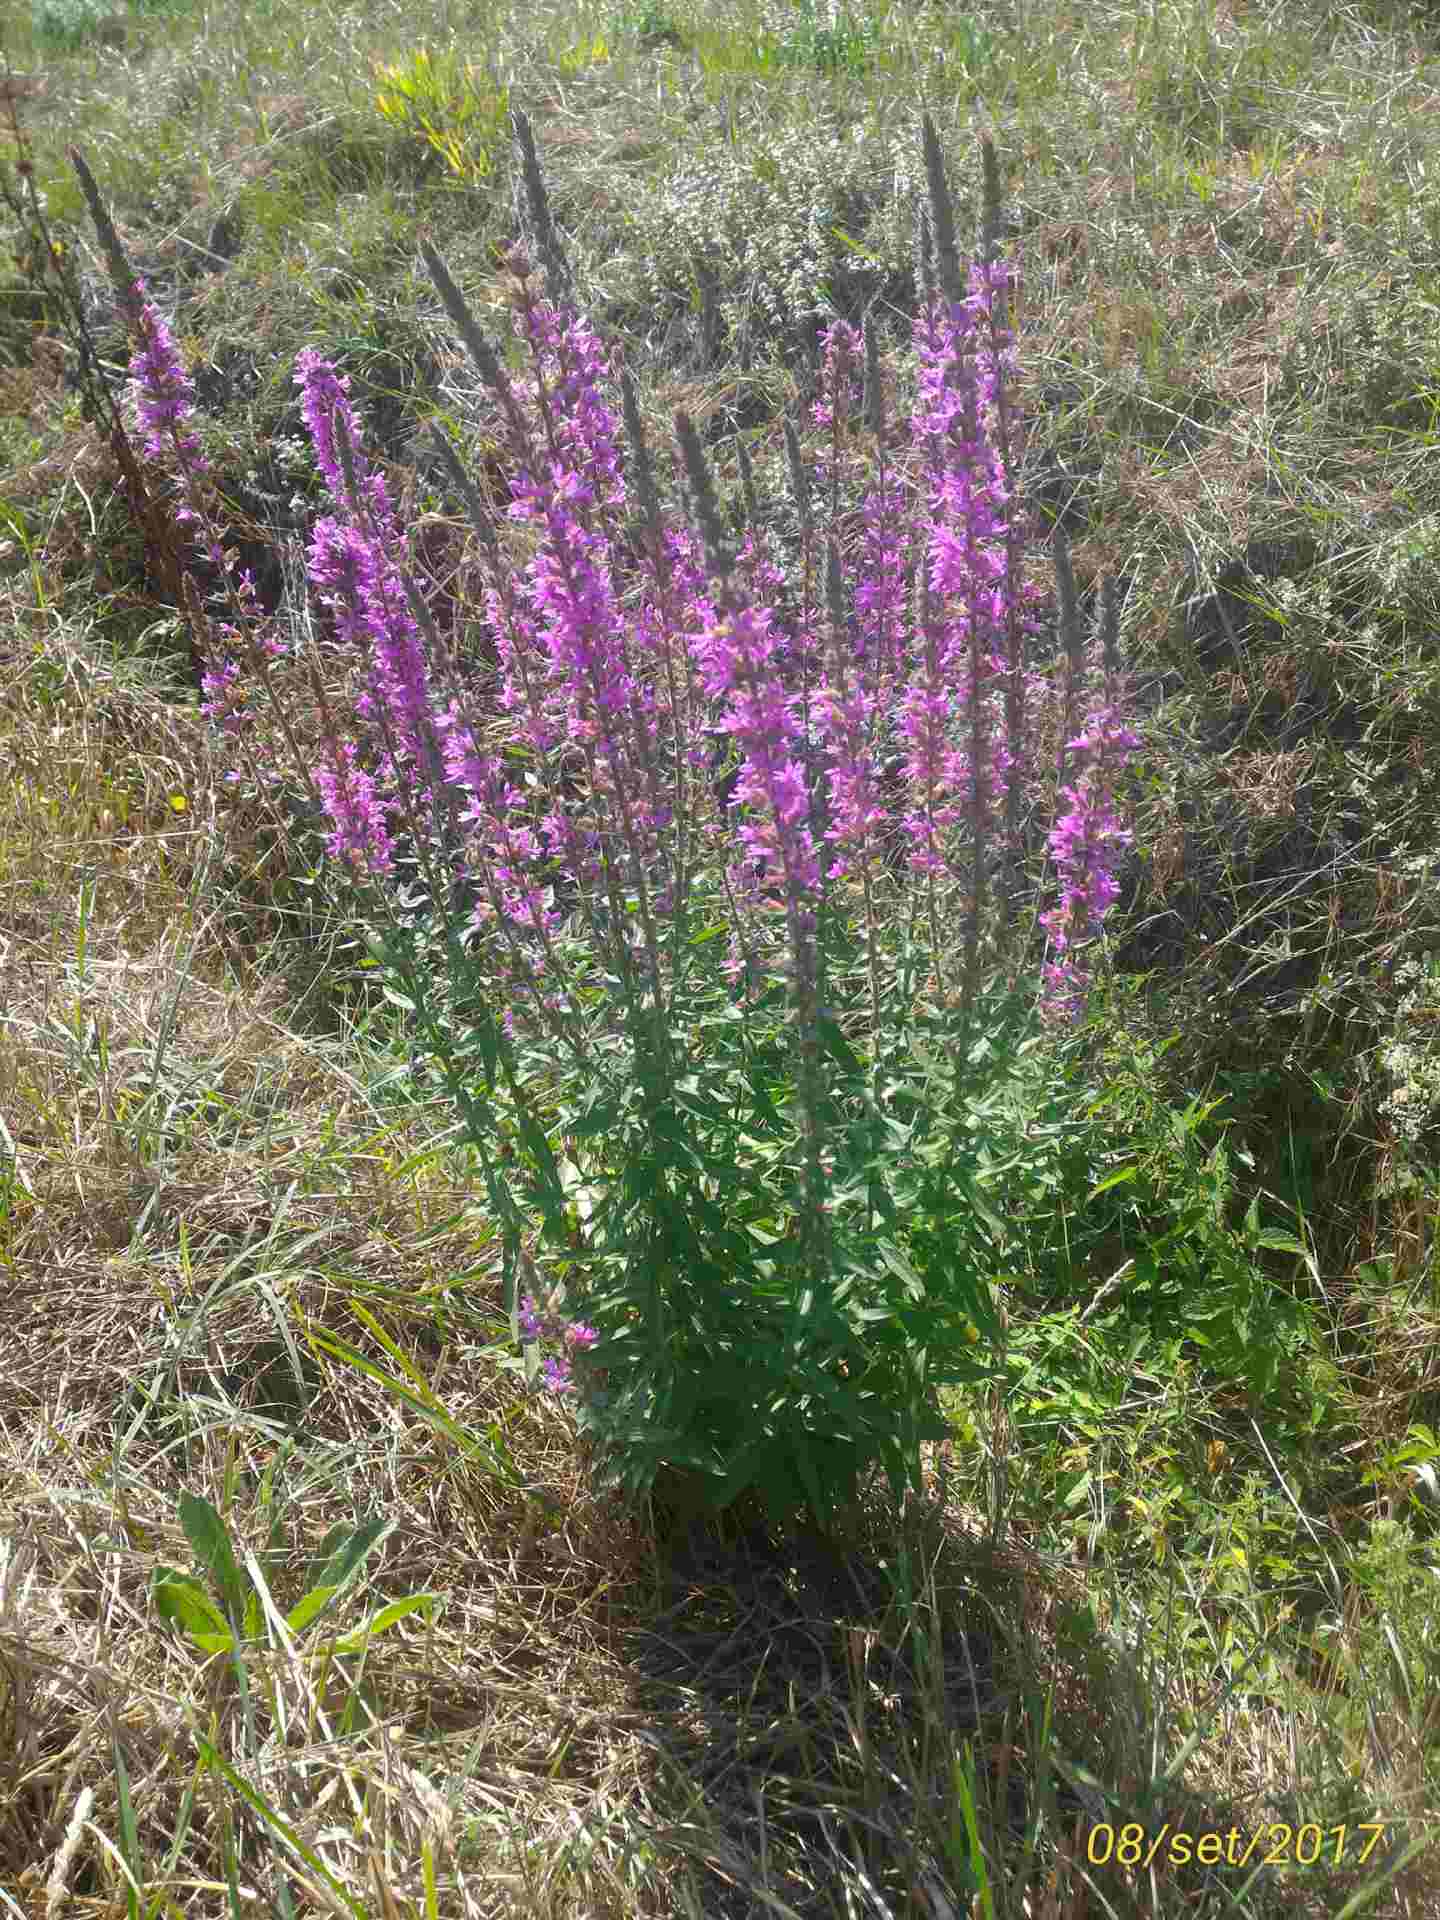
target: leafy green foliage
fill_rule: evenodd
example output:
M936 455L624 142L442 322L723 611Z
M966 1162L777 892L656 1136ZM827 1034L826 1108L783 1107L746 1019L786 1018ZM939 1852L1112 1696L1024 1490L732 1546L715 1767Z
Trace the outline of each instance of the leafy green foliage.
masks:
M678 48L685 45L683 31L675 18L656 0L644 0L644 4L620 11L614 18L617 32L634 34L641 45L650 49L664 45Z
M1101 1417L1124 1401L1136 1370L1189 1367L1302 1436L1320 1415L1305 1391L1313 1255L1277 1205L1235 1201L1236 1162L1220 1100L1193 1100L1176 1112L1157 1089L1158 1048L1097 1021L1073 1035L1034 1030L1034 982L993 980L967 1016L907 995L899 940L887 966L876 1053L866 1004L843 1010L861 977L843 915L828 924L828 989L841 1005L820 1021L830 1268L818 1289L803 1256L803 1154L787 995L778 983L743 1006L719 972L718 944L701 913L678 977L664 1042L683 1067L670 1085L578 945L557 949L577 970L583 1016L568 1046L505 1034L465 953L416 928L373 947L415 1049L468 1102L470 1139L499 1143L489 1167L497 1218L508 1218L518 1276L522 1244L553 1278L565 1319L594 1326L601 1339L577 1364L576 1418L603 1480L636 1498L663 1485L681 1506L722 1510L742 1501L837 1522L871 1466L882 1464L896 1489L916 1477L922 1441L944 1437L939 1390L1002 1385L1031 1426Z
M782 66L815 68L821 71L847 68L857 71L863 68L868 50L879 36L873 22L855 20L847 11L838 13L832 25L822 25L816 20L814 0L797 0L800 18L794 29L775 50L775 60Z
M32 25L37 40L50 43L58 47L76 47L92 36L104 20L111 16L114 10L105 0L32 0Z
M242 1646L264 1637L266 1588L257 1562L242 1571L223 1519L209 1501L186 1493L181 1495L178 1516L201 1570L199 1576L160 1566L151 1585L158 1614L178 1626L201 1652L236 1654ZM284 1627L295 1635L307 1630L326 1612L338 1594L355 1580L391 1525L377 1518L352 1528L337 1524L326 1536L313 1561L305 1593L284 1615ZM360 1629L335 1639L326 1650L332 1653L360 1653L369 1639L405 1617L433 1606L433 1595L412 1595L380 1607Z
M1264 1214L1259 1193L1237 1208L1235 1163L1252 1164L1248 1150L1227 1145L1230 1122L1217 1114L1223 1102L1195 1099L1175 1112L1155 1086L1159 1049L1116 1032L1095 1064L1054 1062L1055 1077L1038 1111L1057 1146L1049 1164L1009 1215L1018 1235L1019 1301L1056 1317L1054 1328L1109 1309L1092 1331L1106 1325L1132 1361L1173 1349L1199 1358L1209 1378L1239 1387L1250 1402L1277 1412L1294 1380L1293 1367L1308 1338L1308 1279L1315 1271L1312 1249L1285 1226L1278 1201Z
M183 0L137 0L130 10L117 0L32 0L32 27L37 41L65 50L76 49L116 25L123 31L128 10L140 15L159 16L183 10Z
M575 1413L603 1480L638 1498L664 1482L684 1505L720 1512L743 1500L778 1516L807 1511L822 1524L837 1524L870 1467L882 1464L895 1490L919 1482L921 1442L945 1436L935 1397L942 1386L978 1387L1001 1377L1002 1332L993 1294L1011 1236L1004 1222L1019 1174L1044 1187L1056 1136L1027 1141L1025 1121L1034 982L991 986L963 1021L957 1011L922 1005L904 1022L901 973L885 972L894 1005L877 1058L841 1012L821 1019L828 1259L820 1279L804 1241L803 1146L787 996L778 982L743 1006L720 972L720 946L701 915L676 968L664 1035L615 1017L609 984L564 944L582 1014L568 1044L521 1029L510 1041L471 959L453 939L444 960L409 928L372 943L420 1068L450 1088L483 1155L493 1205L510 1238L512 1302L531 1251L554 1281L567 1319L595 1327L600 1341L584 1358ZM841 991L844 937L837 927L832 972Z

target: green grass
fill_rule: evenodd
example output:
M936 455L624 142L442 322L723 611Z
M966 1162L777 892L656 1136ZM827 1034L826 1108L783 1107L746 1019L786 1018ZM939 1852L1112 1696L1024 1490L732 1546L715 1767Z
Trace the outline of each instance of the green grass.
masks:
M922 107L939 126L968 244L979 212L977 124L994 129L1023 284L1018 402L1030 421L1031 497L1067 514L1080 589L1121 581L1123 651L1148 690L1136 853L1114 929L1115 980L1082 1047L1038 1060L1031 1126L1069 1130L1014 1206L1007 1393L955 1407L929 1501L897 1517L877 1494L849 1571L797 1540L662 1551L648 1521L595 1495L561 1410L526 1393L499 1304L494 1239L446 1103L403 1072L404 1032L371 984L300 807L241 804L226 787L112 467L57 377L58 314L16 201L0 214L0 1527L0 1913L483 1915L1408 1915L1440 1912L1432 1838L1440 1817L1440 1296L1433 1256L1440 1065L1434 749L1440 706L1438 28L1420 5L874 7L351 7L265 3L131 10L121 37L80 7L11 11L8 59L43 83L17 102L38 194L86 285L102 362L126 360L65 143L81 144L136 258L202 376L204 434L245 558L278 596L318 495L289 370L306 343L339 360L370 435L430 522L426 558L464 607L468 552L415 443L426 418L471 418L472 384L414 245L428 230L493 338L509 337L493 242L510 236L511 155L491 111L498 88L531 114L555 212L592 322L623 341L655 445L677 406L728 429L711 454L731 493L742 431L762 489L785 471L777 423L803 365L797 332L814 312L875 310L892 346L908 326ZM1120 1869L1097 1836L1132 1822L1145 1843L1274 1825L1276 1861ZM437 139L375 99L421 48L459 60L426 107ZM285 1624L358 1526L390 1527L316 1620ZM164 1617L193 1586L236 1614L215 1653ZM1325 1842L1315 1865L1292 1865L1284 1826Z

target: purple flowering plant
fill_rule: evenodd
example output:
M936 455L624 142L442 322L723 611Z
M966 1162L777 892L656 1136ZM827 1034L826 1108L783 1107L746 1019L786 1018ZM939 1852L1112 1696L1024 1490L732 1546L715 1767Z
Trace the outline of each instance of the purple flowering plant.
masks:
M1108 632L1101 698L1083 710L1086 675L1062 535L1054 548L1068 659L1054 677L1028 662L1039 593L1023 579L1009 484L1012 270L998 258L998 172L986 141L983 257L962 277L938 141L927 117L913 412L900 424L872 325L828 327L810 416L825 442L813 473L790 421L784 438L802 550L798 579L766 535L743 445L744 539L732 544L694 423L674 417L691 525L667 525L630 375L581 317L523 114L513 115L544 299L523 256L510 261L529 379L507 373L434 249L420 243L429 274L479 373L510 478L499 514L481 498L445 431L434 442L480 540L494 672L462 677L432 621L384 480L369 464L345 379L313 349L295 364L303 414L334 507L311 530L308 574L341 642L366 663L365 687L341 726L315 673L325 760L311 775L281 712L281 732L330 823L325 850L347 875L419 1066L437 1070L460 1108L504 1246L512 1335L527 1347L527 1371L571 1404L603 1475L636 1496L677 1474L695 1505L720 1510L745 1497L831 1525L877 1462L896 1488L919 1483L922 1442L945 1435L936 1388L996 1378L1004 1358L992 1287L1006 1260L1005 1226L988 1197L995 1087L1013 1070L1031 1010L1056 1023L1076 1019L1127 837L1116 814L1119 774L1139 740L1123 723L1123 686ZM210 525L186 375L163 323L131 279L135 396L151 445L179 474L179 522ZM261 741L244 693L274 657L242 580L206 681L207 713L265 780L279 772L277 736ZM392 898L397 846L406 835L436 904L468 895L468 920L446 905L437 943ZM1046 845L1060 897L1041 914L1024 836L1052 770L1058 815Z

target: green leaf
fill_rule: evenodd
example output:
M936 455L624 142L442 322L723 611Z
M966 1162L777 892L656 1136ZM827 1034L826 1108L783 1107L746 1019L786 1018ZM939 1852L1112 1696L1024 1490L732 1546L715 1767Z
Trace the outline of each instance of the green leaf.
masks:
M236 1643L226 1621L198 1581L169 1569L157 1569L153 1590L156 1607L161 1617L177 1624L204 1651L208 1653L231 1651Z
M1292 1253L1301 1259L1314 1271L1314 1260L1309 1248L1291 1236L1277 1230L1265 1229L1254 1233L1251 1237L1251 1245Z
M352 1297L348 1303L355 1314L370 1330L380 1344L410 1380L420 1398L433 1408L444 1411L443 1405L433 1391L424 1375L382 1327L374 1315L358 1300Z
M924 1282L913 1265L900 1250L887 1242L881 1242L879 1250L886 1265L899 1277L915 1290L923 1290Z
M1132 1181L1138 1177L1140 1170L1139 1163L1132 1163L1108 1176L1094 1187L1087 1196L1087 1204L1106 1192L1123 1183Z
M977 1182L968 1173L961 1171L956 1176L956 1183L977 1216L990 1230L997 1242L1003 1242L1006 1234L1004 1222L982 1196Z
M350 1530L346 1522L339 1522L328 1530L312 1560L306 1577L309 1584L319 1584L325 1577L324 1571L343 1541L349 1537Z
M368 1641L402 1619L423 1611L428 1619L439 1598L435 1593L424 1593L406 1597L383 1606L358 1630L334 1642L334 1652L352 1654L362 1652Z
M394 1524L383 1518L374 1518L351 1530L341 1522L327 1534L310 1575L312 1589L326 1588L335 1593L346 1585Z
M555 1160L548 1141L526 1109L521 1109L516 1118L517 1129L524 1147L546 1186L551 1203L563 1203L563 1190L560 1186Z
M728 1117L724 1109L718 1105L702 1085L698 1077L691 1075L677 1081L674 1091L675 1104L682 1109L721 1123ZM684 1142L686 1136L677 1132L675 1136Z
M115 1769L119 1807L119 1821L122 1853L126 1865L135 1884L126 1889L129 1914L139 1917L139 1899L143 1894L141 1858L137 1824L123 1750L117 1737L112 1732L112 1752Z
M309 1589L286 1615L286 1623L290 1630L297 1634L303 1631L327 1606L337 1590L334 1585L322 1585Z
M838 227L829 228L830 234L852 253L876 265L883 264L881 256L857 242L848 234Z
M820 1015L817 1019L817 1033L823 1050L840 1064L847 1072L858 1074L862 1071L862 1064L850 1044L838 1022L832 1016Z
M426 1920L439 1920L438 1888L434 1862L434 1853L428 1837L421 1842L422 1881L424 1890Z
M179 1502L179 1515L183 1530L197 1558L216 1583L227 1611L238 1621L244 1613L248 1587L240 1572L223 1522L215 1508L202 1498L182 1492Z
M819 1484L810 1450L809 1437L803 1431L796 1434L793 1452L794 1463L811 1508L812 1515L818 1520L823 1520L824 1513Z

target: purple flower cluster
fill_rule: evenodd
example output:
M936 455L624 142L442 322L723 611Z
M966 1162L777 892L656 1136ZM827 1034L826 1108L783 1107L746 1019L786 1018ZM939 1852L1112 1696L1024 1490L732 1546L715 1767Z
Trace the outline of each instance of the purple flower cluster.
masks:
M205 556L227 581L236 620L220 626L221 639L238 644L243 640L258 667L284 654L283 644L271 633L262 632L253 578L248 569L234 575L235 555L222 549L207 488L209 466L191 426L196 391L167 322L146 295L146 281L136 276L121 287L122 306L140 344L130 361L131 397L145 433L143 452L147 459L172 463L180 493L172 515L177 526L202 530ZM248 712L248 689L240 684L240 666L232 659L217 667L210 663L202 673L203 710L224 734L241 737Z
M575 1383L572 1373L572 1355L592 1348L600 1339L597 1330L583 1323L566 1321L556 1309L557 1302L553 1294L542 1310L531 1294L525 1294L520 1303L519 1321L523 1342L529 1344L543 1339L560 1342L566 1351L545 1360L543 1371L545 1382L550 1389L561 1394L573 1392Z
M137 278L130 287L126 308L141 344L130 361L131 393L145 434L144 453L149 460L173 459L182 494L172 516L180 526L192 527L208 519L202 488L208 465L188 424L193 416L195 389L169 327L155 305L145 297L146 281ZM224 572L228 559L213 535L207 543L207 558Z
M625 504L615 418L599 394L606 366L598 341L574 313L543 307L527 297L520 320L534 360L534 379L501 387L508 436L516 467L507 518L535 541L525 568L500 567L484 596L500 669L499 707L512 721L511 739L551 775L546 782L516 778L520 762L501 759L454 704L443 720L446 776L469 798L464 823L473 829L466 853L482 885L473 930L497 933L508 946L497 955L501 982L528 992L537 1010L548 1011L550 1000L534 992L533 965L554 970L549 940L561 922L544 869L567 875L607 960L632 989L658 991L657 917L674 897L669 832L677 814L673 770L676 718L674 639L651 608L622 609L610 567Z
M736 836L750 859L756 889L772 878L783 879L787 897L796 902L812 895L819 882L818 858L809 825L810 801L799 753L798 695L787 694L773 664L776 642L772 612L744 607L706 620L693 644L704 690L719 703L719 725L745 754L732 803L750 810L739 819Z
M1099 707L1091 713L1082 732L1065 744L1073 763L1072 779L1061 791L1062 811L1047 840L1061 883L1060 905L1040 917L1056 957L1046 965L1044 1012L1050 1019L1071 1020L1081 1012L1086 972L1081 948L1092 938L1119 892L1114 865L1133 836L1122 827L1114 811L1115 781L1128 756L1140 746L1139 736L1120 723L1112 707Z
M824 877L833 881L868 868L886 812L879 790L876 760L876 721L889 703L896 663L894 643L904 598L903 527L904 489L882 482L867 494L863 509L865 536L855 599L857 615L853 637L842 621L832 635L829 662L814 702L815 722L826 751L829 811L825 840L835 853ZM855 396L853 372L859 361L861 334L838 320L822 339L822 396L812 411L817 425L830 428L835 443L843 437Z
M138 413L146 432L144 452L151 459L174 453L181 472L194 477L207 469L197 438L185 426L193 411L195 388L181 359L171 331L153 304L146 299L144 279L134 282L131 313L142 344L129 363ZM175 516L186 523L182 512Z
M899 731L908 748L906 763L913 804L903 823L911 839L910 864L918 874L937 874L954 864L954 828L966 818L987 838L1009 769L1012 755L1001 742L997 709L1007 661L999 649L1005 621L1005 510L1011 497L987 428L1000 371L985 345L990 304L1008 284L1004 265L971 267L970 298L946 308L929 306L917 322L920 397L911 432L927 468L929 538L926 563L927 606L920 620L914 673L899 702Z
M321 601L332 612L339 637L367 649L372 682L354 703L361 718L376 724L386 745L373 780L357 774L352 753L330 739L331 771L322 790L336 830L328 844L333 855L382 873L391 870L390 840L376 794L398 784L408 793L433 791L441 762L425 657L416 623L409 612L396 556L403 547L383 476L370 473L348 396L350 382L312 348L297 356L295 376L318 465L339 511L319 519L312 532L307 571Z

